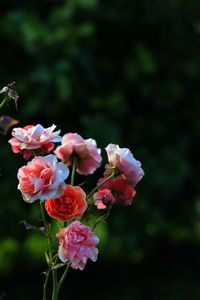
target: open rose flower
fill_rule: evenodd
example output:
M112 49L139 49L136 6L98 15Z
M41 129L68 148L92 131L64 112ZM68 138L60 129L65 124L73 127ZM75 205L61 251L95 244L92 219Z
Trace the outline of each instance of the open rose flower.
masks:
M76 133L68 133L63 136L62 141L62 145L58 147L55 151L56 156L59 158L68 166L72 164L72 161L75 156L76 160L76 170L79 174L86 175L94 173L94 172L100 165L102 159L101 156L101 150L97 148L96 141L93 139L88 139L86 140Z
M58 254L60 259L63 263L70 262L72 268L77 269L83 270L86 264L88 259L92 260L94 262L97 260L98 250L96 247L99 241L99 237L95 236L90 227L83 224L78 221L75 221L66 228L61 229L56 236L59 238L59 250Z
M73 220L77 218L82 217L83 214L87 208L86 195L82 188L81 188L77 186L67 185L62 196L58 198L53 198L46 201L45 202L45 208L49 216L63 222Z
M54 144L55 142L59 142L61 141L61 137L59 136L60 130L53 132L56 127L57 126L53 125L49 128L45 128L41 125L39 124L35 126L31 125L26 126L22 128L14 128L12 132L13 139L12 137L9 141L10 145L11 143L12 151L15 153L22 153L24 158L28 159L33 155L41 155L47 153L48 153L54 148Z
M98 209L105 209L106 207L114 202L115 202L115 198L114 197L109 189L104 189L97 191L93 196L94 202Z
M135 197L136 193L135 189L124 181L122 177L119 176L115 178L110 180L105 183L99 188L99 192L101 192L101 190L104 194L105 189L109 190L113 196L114 197L114 201L112 202L117 202L125 206L130 205L131 205L134 197ZM99 184L100 183L106 179L104 178L103 178L99 180Z
M68 177L69 173L68 167L61 162L57 162L57 158L52 154L44 157L38 156L32 159L27 165L20 168L18 172L18 176L19 182L18 188L21 192L24 200L29 203L31 203L37 200L46 200L50 198L56 197L60 197L63 193L66 186L64 180Z
M113 144L109 144L106 148L108 159L109 164L106 165L106 170L104 174L105 176L110 175L113 170L118 174L122 176L125 181L129 184L135 186L142 178L144 176L144 172L141 166L141 165L140 161L136 160L130 150L126 148L121 148L117 145Z

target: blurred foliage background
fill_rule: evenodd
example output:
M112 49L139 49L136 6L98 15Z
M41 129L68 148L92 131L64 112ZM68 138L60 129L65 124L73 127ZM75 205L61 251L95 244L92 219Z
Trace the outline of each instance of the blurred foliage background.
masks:
M72 271L64 288L62 297L80 299L103 299L195 300L200 298L200 277L198 272L200 265L200 210L199 175L200 97L200 1L196 0L67 0L20 1L1 0L0 35L1 40L0 55L1 59L0 78L0 88L15 80L20 97L17 112L12 102L0 114L7 114L21 121L19 126L40 123L46 127L54 123L62 130L62 134L69 132L77 132L86 138L93 137L102 149L110 142L129 148L142 163L145 171L145 178L137 187L137 195L131 207L115 207L107 223L98 227L97 231L101 239L99 261L95 264L89 263L84 272ZM20 221L38 222L40 218L37 204L29 205L24 203L17 189L16 171L25 163L19 155L13 155L7 142L11 135L11 130L7 136L1 136L1 182L0 221L0 299L41 299L42 276L45 244L42 234L26 231ZM102 173L102 169L90 178L93 185Z

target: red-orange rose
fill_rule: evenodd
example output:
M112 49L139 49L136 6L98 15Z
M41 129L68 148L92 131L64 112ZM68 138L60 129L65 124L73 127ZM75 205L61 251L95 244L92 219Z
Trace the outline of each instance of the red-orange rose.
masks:
M59 198L53 198L46 201L45 202L45 208L49 216L60 221L71 221L76 219L82 216L86 209L87 208L86 195L82 188L81 188L77 186L67 185L67 186L64 191L64 194Z

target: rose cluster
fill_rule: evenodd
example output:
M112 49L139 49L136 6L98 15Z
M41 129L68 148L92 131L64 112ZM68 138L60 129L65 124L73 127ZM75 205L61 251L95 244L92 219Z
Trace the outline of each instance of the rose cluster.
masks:
M120 148L118 145L110 144L105 148L107 153L108 159L102 178L99 179L96 187L88 194L79 186L74 186L73 180L69 184L67 181L71 171L71 179L77 171L77 173L83 175L93 174L100 165L102 161L101 152L94 139L85 139L76 133L70 133L60 136L60 130L54 131L56 127L55 124L48 128L44 128L41 124L12 129L12 137L9 141L14 153L21 153L25 159L29 159L33 157L27 164L19 169L17 177L19 181L18 188L21 192L23 199L28 203L32 203L38 200L43 201L46 212L50 217L60 222L64 222L62 227L56 235L59 240L58 256L63 263L69 262L72 268L83 270L88 260L96 261L98 253L97 245L99 240L93 232L91 227L81 222L81 220L91 205L95 205L97 209L104 209L111 208L114 203L125 205L131 205L136 193L135 188L136 184L143 178L144 174L140 161L136 160L130 150L126 148ZM58 141L62 143L54 150L54 154L50 154ZM68 226L66 228L66 222L68 222Z

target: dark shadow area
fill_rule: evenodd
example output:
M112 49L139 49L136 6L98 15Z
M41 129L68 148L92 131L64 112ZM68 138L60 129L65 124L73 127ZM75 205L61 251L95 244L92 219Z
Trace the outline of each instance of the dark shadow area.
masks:
M106 155L104 149L108 143L114 143L129 148L137 159L141 161L145 172L144 180L136 187L137 194L131 207L115 206L108 222L99 226L96 233L100 238L100 257L96 264L89 263L83 272L72 271L62 291L61 299L73 299L175 300L198 300L200 296L199 278L200 216L199 170L200 102L200 1L196 0L132 0L99 1L95 0L70 0L18 1L2 0L0 18L0 88L14 81L19 95L18 108L11 102L1 111L1 115L9 115L20 121L19 126L41 123L45 127L56 124L63 135L68 132L77 132L85 138L94 138L101 149L106 164ZM11 129L6 136L1 136L0 169L0 219L0 299L6 300L41 299L43 262L44 251L46 244L42 235L26 231L19 221L25 220L37 226L41 220L38 203L28 204L24 202L17 188L17 171L25 163L22 157L12 153L8 141L11 136ZM84 187L88 192L102 175L103 165ZM85 177L76 177L76 183L84 182ZM1 296L4 290L7 296Z

